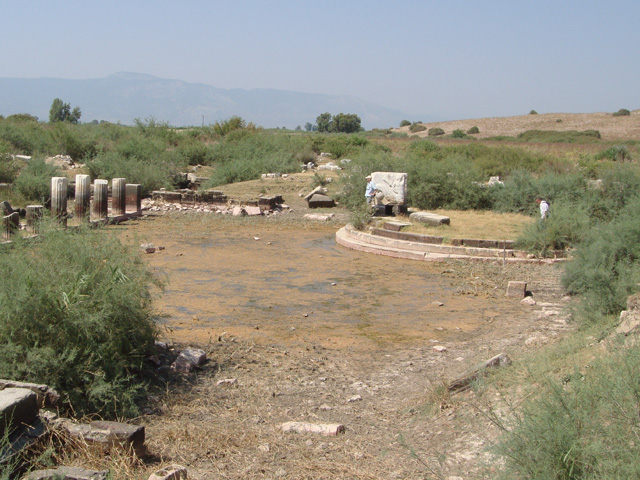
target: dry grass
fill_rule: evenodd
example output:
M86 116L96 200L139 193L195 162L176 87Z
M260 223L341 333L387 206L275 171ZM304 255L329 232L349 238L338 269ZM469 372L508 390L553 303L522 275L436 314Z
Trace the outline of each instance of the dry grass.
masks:
M427 130L413 134L409 130L408 126L393 130L419 137L428 137L428 130L434 127L442 128L446 134L451 134L454 130L459 129L465 132L473 126L478 126L480 133L472 136L479 139L497 136L514 136L529 130L539 130L562 131L571 130L582 131L591 129L600 131L603 140L640 140L640 124L637 119L640 115L640 110L634 110L630 116L614 116L610 113L549 113L543 114L473 119L430 123L425 124Z
M531 217L519 214L489 212L491 211L462 211L438 209L431 212L451 218L451 225L430 226L414 222L407 217L397 217L397 221L406 221L413 224L402 231L445 237L445 241L455 238L480 239L503 240L515 240L523 231L525 227L536 220Z

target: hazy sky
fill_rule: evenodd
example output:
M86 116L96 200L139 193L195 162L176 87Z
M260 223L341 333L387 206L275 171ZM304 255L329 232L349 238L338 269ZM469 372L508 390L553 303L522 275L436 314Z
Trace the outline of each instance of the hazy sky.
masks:
M527 114L533 108L539 113L615 111L640 108L640 0L503 0L422 0L380 1L376 0L256 1L229 0L69 1L0 0L0 77L85 79L104 77L120 71L136 72L223 88L267 88L336 95L351 95L414 115L435 115L447 120Z

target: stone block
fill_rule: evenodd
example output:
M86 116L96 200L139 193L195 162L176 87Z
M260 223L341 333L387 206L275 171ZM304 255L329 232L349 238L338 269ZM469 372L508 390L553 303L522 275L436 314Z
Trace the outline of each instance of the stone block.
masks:
M62 424L71 437L83 440L88 444L100 447L107 452L114 448L128 449L133 448L137 455L142 456L146 454L145 439L145 427L118 422L108 421L95 421L88 424L74 424L68 421Z
M28 424L34 421L38 415L39 410L37 397L36 393L24 388L6 388L0 391L0 438L7 431L11 431L23 424Z
M506 295L510 297L517 297L521 298L525 297L526 293L527 283L520 281L509 281Z
M243 208L247 216L257 216L262 215L262 211L260 207L258 206L247 206Z
M309 208L331 208L336 206L335 202L332 198L325 195L319 194L315 194L307 200Z
M287 422L281 425L282 431L286 433L317 433L329 436L335 436L340 433L344 433L345 429L344 425L340 424L314 424L302 422Z
M445 225L450 225L450 217L445 216L427 212L415 212L410 214L409 218L414 221L434 226Z
M203 364L206 360L206 354L203 350L192 348L188 348L181 352L171 366L172 370L183 373L189 373Z
M306 214L302 217L309 220L322 221L327 221L335 218L335 216L332 212L331 214Z
M408 177L407 173L387 172L374 172L371 174L373 183L375 184L377 189L384 193L383 203L386 204L405 205L407 201L407 187Z
M388 221L384 223L383 228L389 230L396 231L400 231L404 228L412 225L411 223L403 222L398 222Z
M67 467L63 466L54 469L38 470L31 472L27 478L30 480L107 480L109 472L108 470L98 471L90 470L79 467Z
M12 380L0 379L0 391L9 388L13 388L28 389L36 393L39 407L41 408L57 406L60 400L60 395L53 389L47 385L13 381Z
M148 480L187 480L187 470L185 467L178 465L171 465L160 470L150 475Z

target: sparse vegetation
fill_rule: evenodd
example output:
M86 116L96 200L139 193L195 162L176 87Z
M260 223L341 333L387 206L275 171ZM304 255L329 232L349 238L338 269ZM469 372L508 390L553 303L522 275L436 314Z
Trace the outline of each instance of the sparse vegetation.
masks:
M613 112L613 116L630 116L631 112L627 109L625 109L623 108L614 113Z
M422 131L424 131L427 129L426 126L423 125L419 123L414 123L409 127L410 132L415 133Z
M637 140L609 140L597 130L527 131L500 139L513 143L495 145L496 139L456 142L447 137L431 140L389 134L388 130L363 134L338 134L280 130L266 131L236 118L211 126L179 130L156 120L137 121L134 127L110 124L78 125L68 122L44 123L20 114L0 119L0 182L14 182L13 190L30 202L47 203L51 177L61 174L43 158L63 152L86 164L83 171L95 178L124 177L143 186L144 192L177 185L176 174L195 164L210 166L211 180L206 187L259 178L265 172L293 173L321 152L330 152L333 159L350 158L336 187L340 204L349 208L351 223L363 226L370 220L363 196L365 172L400 171L409 173L409 203L416 208L507 212L530 218L517 244L542 257L557 249L571 249L572 260L567 263L562 285L583 303L575 312L574 320L603 334L610 331L629 295L637 292L640 281L640 224L636 218L640 203L640 173ZM151 350L155 331L150 320L149 293L153 280L137 255L101 231L63 232L53 229L30 247L18 242L0 258L4 281L0 312L0 375L49 383L63 392L74 411L111 417L135 415L145 382L143 356ZM503 478L632 478L637 475L631 438L637 413L638 353L626 350L594 362L576 362L576 374L557 379L554 372L524 404L500 420L506 432L496 451L506 460ZM534 199L543 195L551 204L550 217L542 223ZM452 139L480 133L477 126L466 131L454 129ZM308 179L314 185L326 184L326 177L317 173ZM487 186L490 176L500 176L503 185ZM409 127L412 132L428 129L416 122ZM33 154L32 160L16 159L14 154ZM606 398L596 392L607 391Z

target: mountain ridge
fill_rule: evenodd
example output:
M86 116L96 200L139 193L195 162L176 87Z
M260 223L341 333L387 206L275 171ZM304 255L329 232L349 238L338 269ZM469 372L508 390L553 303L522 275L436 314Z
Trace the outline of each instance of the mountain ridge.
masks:
M239 88L225 89L202 83L191 83L176 79L167 79L143 73L131 72L117 72L106 77L86 79L67 79L51 77L31 78L0 78L0 114L6 116L18 113L29 113L46 122L53 98L59 98L73 107L79 106L82 112L81 121L103 120L116 123L131 124L137 119L151 118L177 126L189 126L214 123L235 115L265 128L282 127L293 128L315 122L316 117L322 113L355 113L361 118L363 127L367 129L396 127L404 119L412 120L412 115L351 96L341 96L262 88L248 90ZM436 117L424 115L416 120L437 121Z

